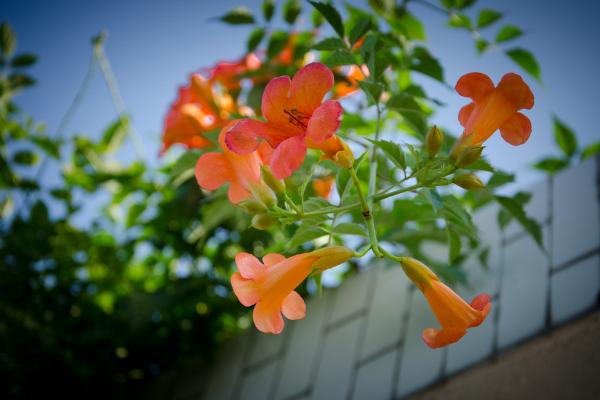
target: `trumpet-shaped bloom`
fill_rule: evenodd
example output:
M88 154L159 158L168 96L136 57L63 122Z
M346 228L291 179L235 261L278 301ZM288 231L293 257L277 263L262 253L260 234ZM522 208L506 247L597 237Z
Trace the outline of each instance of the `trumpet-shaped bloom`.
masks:
M200 148L209 147L214 144L204 137L204 133L221 127L235 106L230 96L226 94L218 94L214 92L211 83L201 74L193 74L188 85L179 89L178 98L172 105L165 119L163 133L161 154L175 143L183 144L188 148Z
M272 79L266 86L262 99L262 115L266 118L266 122L250 119L241 119L228 129L225 139L228 148L238 154L249 154L256 150L261 140L266 141L274 150L270 161L270 165L274 175L280 179L290 176L303 162L309 145L317 146L331 138L338 129L343 109L335 99L323 102L323 98L333 86L334 80L332 72L321 63L311 63L300 69L291 80L287 75Z
M260 67L261 63L260 59L253 53L251 53L239 60L231 62L225 62L227 61L220 62L212 69L210 78L211 82L217 82L223 86L226 90L239 90L241 86L240 78L243 73L254 70Z
M480 73L470 73L461 77L456 84L456 90L462 96L471 98L473 102L465 106L460 110L458 118L464 129L461 143L474 146L480 145L485 142L498 128L505 141L515 146L525 143L528 139L532 129L530 120L517 110L533 108L534 102L534 96L529 87L518 74L510 73L504 75L496 88L488 75Z
M352 252L344 247L340 246L332 246L307 253L303 253L287 258L279 254L267 254L261 262L255 257L248 253L240 253L236 255L235 260L238 270L231 276L231 282L234 292L241 303L248 307L255 305L253 312L253 318L256 328L262 332L278 334L284 329L284 322L282 315L291 320L303 319L306 314L306 306L304 300L295 290L308 276L312 272L320 272L346 261L352 256Z
M423 293L440 324L442 329L428 328L424 330L422 336L425 343L432 348L439 348L456 342L466 334L467 328L476 327L482 323L491 309L490 298L488 294L481 294L475 297L471 303L467 303L451 289L440 281L438 277L426 266L417 260L405 257L402 260L402 266L406 274Z
M195 169L195 175L199 186L206 190L215 190L226 183L230 184L228 191L228 197L231 203L236 204L241 202L250 198L255 187L262 184L261 177L260 168L263 162L261 155L261 150L265 157L268 157L269 150L259 149L249 154L239 155L230 151L225 145L224 140L225 132L231 124L231 123L221 131L219 138L219 143L222 149L222 153L212 152L203 154L198 160Z
M341 98L353 94L359 90L359 82L365 79L368 74L368 68L365 66L359 67L355 65L351 65L345 74L341 73L345 80L337 82L334 86L333 91L335 98Z
M335 177L330 176L318 179L315 179L312 183L313 189L316 195L325 199L329 199L333 185L335 181Z

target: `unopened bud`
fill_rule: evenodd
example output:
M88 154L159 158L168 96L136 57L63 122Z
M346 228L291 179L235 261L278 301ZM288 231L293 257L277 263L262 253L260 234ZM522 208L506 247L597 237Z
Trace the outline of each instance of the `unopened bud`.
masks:
M434 125L429 130L426 136L425 141L425 148L429 156L432 157L436 155L440 149L443 142L443 133L438 127Z
M264 213L267 209L265 205L261 202L257 200L251 198L249 199L244 201L237 204L238 206L242 208L246 211L251 214L257 214Z
M255 229L262 230L266 230L278 221L275 218L270 216L266 214L256 214L252 219L251 224Z
M275 193L279 194L283 194L285 191L285 185L283 181L276 178L268 167L262 164L261 168L261 172L263 180Z
M339 142L343 148L334 155L333 159L335 162L337 164L344 168L352 168L355 159L353 154L351 150L347 144L340 138L338 138Z
M453 178L453 183L467 190L474 190L484 188L485 185L476 175L469 173L465 174L459 175Z
M419 261L413 258L409 257L401 257L401 265L405 273L410 280L422 291L431 284L431 280L440 280L426 265Z
M336 266L347 261L353 257L354 252L343 246L330 246L313 251L309 255L318 258L312 265L312 267L320 271L323 271Z
M450 157L455 166L459 168L463 168L471 165L479 159L484 148L483 146L458 146L451 152Z
M260 201L268 208L270 208L277 203L277 197L274 192L270 187L263 183L252 187L251 191L255 199Z

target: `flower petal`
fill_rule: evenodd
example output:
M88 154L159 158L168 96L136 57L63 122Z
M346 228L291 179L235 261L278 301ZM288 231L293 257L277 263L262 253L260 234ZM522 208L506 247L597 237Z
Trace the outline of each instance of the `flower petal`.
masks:
M305 113L312 114L315 109L320 105L326 93L331 90L334 84L334 76L331 70L321 63L314 62L306 65L296 73L291 82L291 95L290 104Z
M524 81L520 75L513 73L508 73L503 76L497 87L498 92L514 106L516 110L523 109L531 109L534 105L534 96L528 85Z
M466 329L445 329L439 330L432 328L428 328L423 331L422 336L424 342L431 348L439 348L456 342L466 334Z
M272 79L267 85L263 93L261 106L262 114L268 121L284 126L287 124L287 117L284 111L289 99L290 95L291 81L289 76L281 76Z
M263 273L265 269L265 267L256 257L251 254L244 252L239 252L235 257L235 262L238 270L242 277L248 279L255 279Z
M267 141L270 146L273 148L289 137L274 125L260 121L246 118L233 123L230 128L226 131L225 140L227 148L237 154L247 154L257 150L260 146L259 138Z
M260 158L263 164L268 165L270 164L270 161L274 150L273 149L267 142L261 142L259 145L257 150Z
M200 187L207 190L214 190L233 179L233 172L229 163L226 157L223 153L213 153L215 152L202 155L198 160L195 169L195 177Z
M300 295L296 291L292 291L284 300L282 304L282 309L283 315L287 318L291 320L297 320L305 318L306 314L306 305L304 301Z
M458 115L458 119L460 123L463 127L465 127L475 107L475 103L473 102L462 107Z
M491 308L490 296L487 294L480 294L475 297L471 303L471 307L472 307L481 313L481 318L471 323L469 327L475 327L480 325L485 319L490 312Z
M532 126L530 120L524 115L518 112L514 114L500 126L500 132L505 141L514 146L517 146L525 143L528 139L532 131Z
M265 266L270 267L286 259L286 257L280 254L274 253L270 253L272 254L268 254L263 257L263 262Z
M228 192L228 197L229 201L233 204L237 204L251 197L251 194L241 182L236 181L232 181L229 187Z
M458 93L462 96L471 98L476 103L480 101L494 90L494 85L492 80L486 75L482 73L474 72L463 75L457 82L455 88Z
M259 293L253 280L243 278L240 273L236 272L231 277L231 284L234 292L240 303L247 307L251 306L255 304L259 301L260 297Z
M282 142L275 150L272 156L270 166L275 177L279 179L284 179L288 177L301 166L305 158L307 149L303 137L299 136L294 136Z
M343 110L339 102L335 100L330 100L325 102L316 109L309 120L306 132L306 136L315 142L320 143L333 136L339 127Z
M253 318L256 328L262 332L267 333L272 333L277 334L281 333L284 327L284 323L279 306L280 305L259 301L256 305L253 312Z

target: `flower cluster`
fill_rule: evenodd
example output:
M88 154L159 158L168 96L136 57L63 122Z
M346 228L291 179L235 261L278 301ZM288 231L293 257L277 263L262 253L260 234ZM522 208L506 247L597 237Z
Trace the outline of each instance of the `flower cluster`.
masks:
M423 331L423 340L431 349L457 342L469 329L482 323L491 309L490 296L480 294L469 304L443 283L433 271L416 259L391 255L378 246L369 201L379 200L376 195L368 200L362 193L359 176L355 172L353 152L338 133L344 111L338 99L353 93L358 89L358 82L369 77L368 69L355 66L346 71L344 81L335 83L334 72L321 63L312 62L299 69L293 77L279 76L269 80L264 89L258 118L250 117L228 120L233 113L240 114L243 108L235 100L241 87L240 80L247 72L259 68L261 62L255 55L250 55L234 63L220 63L204 75L194 73L189 86L182 88L178 99L171 109L165 123L164 142L165 149L175 142L198 148L208 147L210 143L203 134L211 130L220 129L217 151L206 152L198 159L195 170L196 179L202 189L212 191L227 184L229 201L254 214L253 226L263 230L280 219L293 222L307 216L288 196L285 180L302 166L310 148L319 152L322 159L328 159L347 171L354 183L365 223L369 229L370 248L377 256L389 258L399 263L408 277L423 294L441 325L440 329L430 328ZM242 252L234 258L238 270L230 278L235 295L244 306L254 306L253 318L256 329L268 333L280 333L284 327L283 315L292 321L306 317L306 304L296 290L310 275L317 274L361 255L343 246L326 246L319 249L286 257L280 254L267 254L260 260L251 254ZM519 110L533 108L534 96L519 75L505 74L496 88L489 77L480 73L471 73L459 78L456 89L460 95L471 98L472 102L460 109L458 120L465 129L446 158L452 166L446 175L472 163L480 157L483 143L498 129L507 142L513 145L525 144L531 132L531 123ZM334 174L325 172L311 182L315 196L328 200L335 182ZM433 163L442 147L443 134L434 126L424 140L424 150ZM479 189L485 185L471 172L455 175L451 182L468 190ZM284 51L274 62L290 65L294 42L292 36ZM383 192L381 198L393 195ZM262 79L254 76L254 83Z

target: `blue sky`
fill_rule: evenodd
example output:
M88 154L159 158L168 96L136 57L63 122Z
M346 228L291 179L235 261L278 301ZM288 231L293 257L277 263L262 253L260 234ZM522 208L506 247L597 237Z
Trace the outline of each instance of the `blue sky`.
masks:
M31 72L39 81L38 86L18 97L18 103L38 120L46 122L51 136L70 103L85 73L91 52L90 38L103 29L109 33L106 49L137 131L142 135L149 158L156 160L163 117L179 86L190 72L219 60L236 58L244 52L248 27L232 27L210 20L241 3L258 12L261 1L179 1L136 0L124 1L65 1L3 0L1 18L9 21L19 36L19 50L37 53L41 58ZM527 144L514 149L497 136L488 142L487 154L495 164L510 171L518 171L521 186L540 177L526 168L542 156L555 152L552 135L551 116L554 112L574 128L584 145L600 139L595 118L599 104L597 96L600 91L600 46L596 40L600 35L597 17L600 13L600 2L581 1L559 6L542 0L483 1L474 8L489 6L505 12L505 21L522 27L527 34L514 43L534 51L542 66L543 86L526 77L536 95L536 107L528 113L535 129ZM425 22L427 36L427 44L444 66L447 81L452 84L464 73L472 71L486 72L496 81L507 71L522 72L503 54L491 53L481 57L476 55L472 40L466 32L447 29L443 16L418 4L411 4L410 9ZM115 115L107 90L99 74L68 129L68 133L83 133L96 137ZM433 96L447 102L447 107L437 113L434 122L457 131L456 114L466 100L436 82L421 80ZM498 28L492 28L489 34L492 38ZM360 5L364 1L351 1Z

